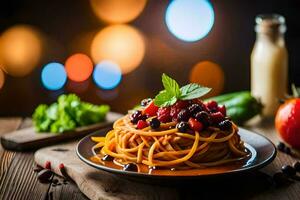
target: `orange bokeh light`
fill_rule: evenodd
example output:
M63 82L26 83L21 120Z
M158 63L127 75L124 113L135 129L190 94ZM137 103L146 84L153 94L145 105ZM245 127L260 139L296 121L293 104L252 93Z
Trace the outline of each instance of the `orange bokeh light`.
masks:
M3 86L5 81L5 76L4 72L0 69L0 90Z
M135 19L143 10L146 4L147 0L90 0L91 6L95 14L101 19L106 22L113 23L126 23Z
M19 77L24 76L30 73L37 65L40 59L42 51L42 40L41 36L35 29L30 26L24 25L17 25L10 28L3 33L1 37L0 50L0 55L3 66L2 67L5 72L13 76L17 76Z
M224 73L221 67L217 64L213 62L209 61L203 61L198 63L194 66L190 72L190 82L195 83L212 88L212 91L205 96L207 97L216 96L222 92L224 85Z
M96 35L92 42L91 47L91 55L94 62L98 63L103 60L110 60L116 62L120 67L123 75L132 71L142 62L145 52L145 43L143 37L139 31L132 27L128 25L112 25L102 30L98 33Z
M65 65L66 72L69 79L76 82L80 82L84 81L88 79L92 73L93 69L93 64L91 60L87 55L79 53L78 53L71 56L66 60Z

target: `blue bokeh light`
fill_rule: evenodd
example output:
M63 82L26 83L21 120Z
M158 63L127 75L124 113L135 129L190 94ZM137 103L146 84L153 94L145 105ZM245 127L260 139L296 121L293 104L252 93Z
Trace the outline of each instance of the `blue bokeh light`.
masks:
M109 90L113 89L118 86L121 81L122 77L121 70L119 66L115 63L111 61L107 60L103 60L103 61L96 65L96 66L93 73L93 78L98 87L103 88L101 89Z
M214 22L214 12L213 8L211 4L208 0L173 0L169 5L166 11L166 17L165 15L166 24L170 32L179 39L188 42L194 42L199 40L205 37L209 33L213 26Z
M41 74L41 80L45 88L46 88L49 90L58 90L62 88L65 84L67 79L67 75L64 67L62 64L54 62L50 63L49 63L46 65L44 67Z

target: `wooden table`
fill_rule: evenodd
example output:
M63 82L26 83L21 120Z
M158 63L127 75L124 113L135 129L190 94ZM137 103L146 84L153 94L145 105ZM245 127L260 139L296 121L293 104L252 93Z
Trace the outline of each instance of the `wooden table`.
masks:
M276 187L273 183L271 176L280 169L283 164L291 164L296 161L296 158L279 152L274 162L265 168L257 172L253 172L227 178L212 180L206 180L181 184L183 185L169 186L177 189L179 199L265 199L300 199L300 181L295 181L288 185L283 187ZM33 170L34 161L33 160L33 152L16 152L4 150L0 145L0 200L20 199L24 200L28 199L32 200L37 199L88 199L79 190L75 184L71 182L54 187L51 183L45 184L39 183ZM13 118L2 118L0 121L0 135L14 130L23 128L31 125L31 119ZM278 139L275 133L272 120L263 122L252 122L245 127L251 129L267 136L276 144ZM54 177L60 179L60 177ZM158 197L154 199L160 199Z

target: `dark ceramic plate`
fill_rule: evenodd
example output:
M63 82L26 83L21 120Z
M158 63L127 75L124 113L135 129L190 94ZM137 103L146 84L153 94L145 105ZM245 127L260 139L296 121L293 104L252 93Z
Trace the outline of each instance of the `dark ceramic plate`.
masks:
M118 169L108 167L96 162L91 161L90 159L93 155L92 150L92 146L96 144L91 140L91 136L104 136L109 129L104 129L93 133L83 138L78 144L76 150L77 155L81 160L89 165L98 169L106 171L114 174L123 176L130 179L141 180L143 181L148 180L161 180L159 181L170 180L195 179L213 177L217 177L246 172L257 170L267 165L273 161L276 155L276 149L274 145L270 140L265 137L261 135L242 128L240 128L239 133L246 146L251 152L251 156L245 163L238 165L231 163L227 164L223 166L214 167L210 167L205 169L196 169L191 172L184 172L180 175L171 173L169 172L173 172L168 169L169 173L161 174L153 174L125 171Z

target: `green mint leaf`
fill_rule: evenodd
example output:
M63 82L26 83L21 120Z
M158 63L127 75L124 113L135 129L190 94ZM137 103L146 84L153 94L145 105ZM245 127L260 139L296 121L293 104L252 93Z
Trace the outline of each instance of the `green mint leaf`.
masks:
M181 93L180 88L177 82L176 81L165 74L163 74L162 77L162 82L165 89L167 93L169 93L171 95L176 97L176 98L181 96Z
M185 100L189 100L198 98L205 95L206 94L211 91L211 88L204 87L198 84L192 83L187 85L186 85L180 88L181 94L180 98L178 99Z
M173 96L169 101L167 101L161 105L163 107L170 106L176 103L177 102L177 98Z
M156 96L154 100L154 104L157 106L163 107L173 105L175 102L176 104L177 98L173 96L165 90L164 90L162 91L157 95Z

